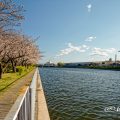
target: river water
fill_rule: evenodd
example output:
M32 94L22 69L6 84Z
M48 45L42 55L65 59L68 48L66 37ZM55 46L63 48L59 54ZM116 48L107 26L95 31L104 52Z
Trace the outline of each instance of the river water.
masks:
M70 68L40 68L40 72L43 86L45 93L46 98L51 119L52 120L120 120L120 108L119 110L120 104L120 71L101 70L91 69Z

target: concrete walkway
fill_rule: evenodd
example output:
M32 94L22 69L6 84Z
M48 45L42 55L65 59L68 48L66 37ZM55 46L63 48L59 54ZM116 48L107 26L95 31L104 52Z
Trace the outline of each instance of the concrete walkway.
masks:
M0 120L4 120L5 117L9 111L16 100L19 94L20 89L25 85L29 84L29 83L32 79L32 77L34 73L35 70L32 71L27 75L21 78L8 87L8 89L2 92L0 92Z
M37 105L36 103L37 107L37 120L50 120L49 114L46 101L43 89L40 77L39 73L38 76L38 82L37 87L38 85L37 90Z

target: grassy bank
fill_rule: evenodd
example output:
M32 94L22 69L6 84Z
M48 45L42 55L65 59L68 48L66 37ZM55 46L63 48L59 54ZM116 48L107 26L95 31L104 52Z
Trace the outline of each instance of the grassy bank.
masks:
M112 66L96 66L92 67L87 67L93 69L97 69L110 70L114 70L119 71L120 69L120 67Z
M58 68L80 68L91 69L95 69L108 70L113 70L120 71L120 66L70 66L68 67L65 66L61 67L55 67Z
M11 73L4 73L2 79L0 79L0 91L4 90L5 89L17 80L26 75L36 67L31 67L27 69L25 69L21 72Z

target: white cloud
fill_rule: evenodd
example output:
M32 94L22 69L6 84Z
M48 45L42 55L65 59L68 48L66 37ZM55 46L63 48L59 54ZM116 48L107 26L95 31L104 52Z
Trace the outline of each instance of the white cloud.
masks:
M117 50L114 48L109 48L105 49L97 47L90 47L86 45L84 45L84 44L79 46L75 46L71 43L68 43L66 48L62 50L61 49L58 55L56 55L56 58L62 56L70 54L74 52L82 53L87 52L88 52L88 53L90 56L90 58L95 59L97 57L102 56L104 58L109 57L111 55L115 54ZM95 36L94 38L96 38Z
M65 49L61 50L59 54L56 56L60 56L67 55L73 52L84 52L90 48L86 45L79 46L75 46L71 44L73 43L68 43L68 47Z
M95 55L108 57L110 53L111 54L116 52L116 49L115 48L111 48L105 49L95 47L92 49L92 53L89 55L94 56L95 56Z
M94 40L95 39L97 38L94 36L90 36L84 41L89 41L90 42Z
M88 12L91 12L92 5L90 4L87 5Z

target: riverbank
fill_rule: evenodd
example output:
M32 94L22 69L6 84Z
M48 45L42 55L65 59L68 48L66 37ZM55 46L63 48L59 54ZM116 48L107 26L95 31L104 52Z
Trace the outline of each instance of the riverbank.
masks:
M7 89L1 91L0 94L0 120L3 120L9 111L12 106L16 100L19 94L21 89L22 89L23 86L29 85L32 79L33 75L35 71L36 70L32 70L32 71L23 77L17 80L13 83L7 87Z
M38 81L37 85L38 83L37 94L37 101L38 99L37 108L38 108L37 113L39 113L37 116L37 120L50 120L50 118L47 105L46 100L44 93L44 89L43 89L41 80L40 75L38 72Z
M81 68L90 69L94 69L105 70L109 70L120 71L120 67L110 66L87 66L85 67L75 67L77 68Z
M91 66L86 66L82 67L74 66L76 67L70 66L72 67L40 67L43 68L76 68L89 69L96 69L103 70L107 70L120 71L120 67L108 66L93 66L95 67Z
M28 74L28 73L34 69L33 66L32 68L25 70L23 72L22 71L20 75L19 72L13 73L4 73L2 79L0 79L0 92L6 89L8 89L6 88L14 83L14 82Z
M23 119L27 120L30 119L34 120L32 119L39 120L50 120L49 114L46 101L43 88L42 85L41 78L40 80L40 75L38 69L38 67L35 71L33 76L29 78L32 78L32 80L26 87L26 84L21 88L17 97L14 103L8 113L6 117L5 116L5 120L9 120L18 119L23 120ZM1 118L0 120L2 120Z

